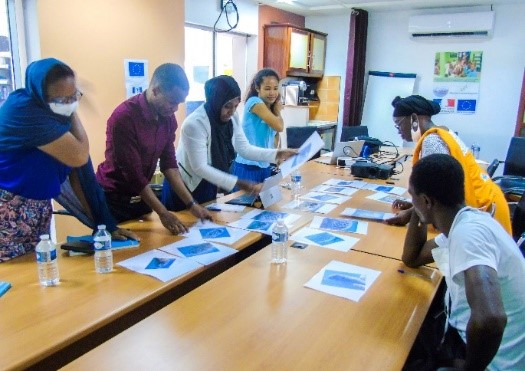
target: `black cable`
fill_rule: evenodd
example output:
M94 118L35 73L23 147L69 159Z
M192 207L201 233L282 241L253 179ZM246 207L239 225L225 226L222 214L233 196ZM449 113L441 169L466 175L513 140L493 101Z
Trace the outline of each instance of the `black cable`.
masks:
M213 28L214 32L228 32L234 29L238 26L239 20L239 13L236 4L232 1L234 0L227 0L223 5L220 13L217 19L214 24ZM226 30L220 30L216 28L217 24L219 21L221 17L224 12L225 12L226 17L226 21L227 23L230 28ZM236 15L236 22L233 26L231 25L228 13L226 9L229 4L232 6Z

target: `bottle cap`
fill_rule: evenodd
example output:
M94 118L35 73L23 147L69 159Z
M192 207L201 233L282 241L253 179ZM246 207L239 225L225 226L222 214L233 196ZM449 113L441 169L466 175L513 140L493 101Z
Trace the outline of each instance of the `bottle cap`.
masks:
M98 230L106 229L106 225L102 224L97 226Z
M40 240L49 240L49 234L44 234L39 236L40 238Z

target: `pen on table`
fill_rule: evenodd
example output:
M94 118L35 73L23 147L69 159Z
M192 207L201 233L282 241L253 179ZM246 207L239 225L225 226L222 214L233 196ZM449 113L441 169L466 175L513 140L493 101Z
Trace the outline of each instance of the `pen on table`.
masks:
M218 211L216 212L222 211L220 208L208 207L206 208L210 211Z
M428 280L432 280L431 278L422 274L411 272L406 271L402 269L398 269L397 271L402 274L408 275L421 278Z
M392 185L396 183L392 181L386 181L386 184L392 184Z

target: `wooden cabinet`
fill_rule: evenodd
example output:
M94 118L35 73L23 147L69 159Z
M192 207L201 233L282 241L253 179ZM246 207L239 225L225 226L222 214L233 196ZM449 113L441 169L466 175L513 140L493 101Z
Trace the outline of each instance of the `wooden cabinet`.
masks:
M327 34L307 29L289 25L277 24L264 25L264 57L263 59L264 67L269 67L275 69L281 77L288 76L321 78L324 72L326 49L326 42Z

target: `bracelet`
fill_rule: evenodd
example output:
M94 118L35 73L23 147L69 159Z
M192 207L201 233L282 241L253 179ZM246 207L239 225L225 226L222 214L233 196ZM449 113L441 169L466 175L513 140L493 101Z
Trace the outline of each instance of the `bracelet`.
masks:
M198 202L194 199L193 199L185 205L187 209L189 209L193 206L198 204Z

